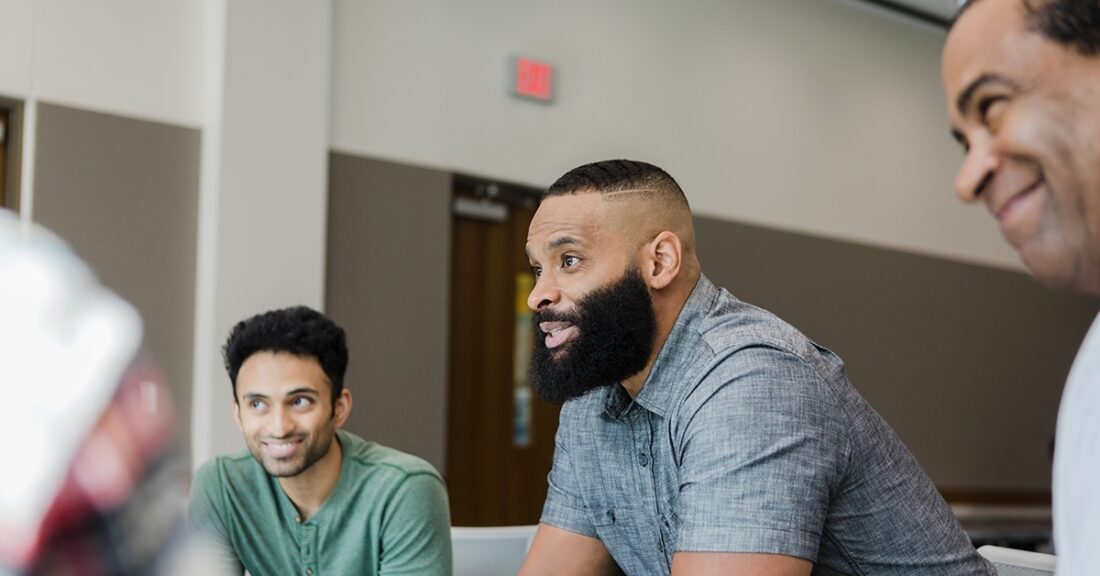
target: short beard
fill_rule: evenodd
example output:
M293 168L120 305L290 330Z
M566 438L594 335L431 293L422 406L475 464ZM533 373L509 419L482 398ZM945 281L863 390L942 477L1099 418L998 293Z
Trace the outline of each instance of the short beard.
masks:
M617 383L640 372L646 367L653 347L656 330L656 319L650 294L638 267L626 270L621 279L593 291L577 302L574 312L537 312L533 315L535 335L531 374L534 389L543 400L555 404L579 397L597 388ZM539 328L539 322L566 321L575 325L579 331L572 340L553 350L546 348L546 336Z

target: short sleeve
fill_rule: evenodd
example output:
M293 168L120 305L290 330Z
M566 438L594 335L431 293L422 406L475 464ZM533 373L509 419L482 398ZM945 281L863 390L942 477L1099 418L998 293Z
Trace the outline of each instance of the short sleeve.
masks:
M680 482L677 512L681 522L676 548L681 551L743 552L774 553L815 560L829 504L831 490L845 466L848 449L830 388L813 367L792 354L774 348L756 347L737 351L716 364L680 408L677 425L671 431L679 448Z
M548 489L540 521L542 523L593 538L599 538L581 495L580 486L577 476L577 467L572 454L568 439L572 426L570 420L576 407L575 402L567 402L562 409L555 438L555 447L551 470L548 476Z
M210 461L199 468L193 479L188 507L188 524L193 534L201 540L200 549L208 561L216 565L219 573L230 574L242 574L244 569L232 546L222 518L220 485L216 461Z
M382 549L379 576L450 576L452 569L449 505L446 490L442 480L434 474L416 473L408 476L386 504L387 511L382 526Z

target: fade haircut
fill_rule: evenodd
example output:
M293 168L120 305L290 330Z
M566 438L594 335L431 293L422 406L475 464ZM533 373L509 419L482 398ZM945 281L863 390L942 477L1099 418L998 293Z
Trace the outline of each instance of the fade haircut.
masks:
M1049 40L1087 57L1100 57L1100 3L1095 0L1052 0L1036 2L1036 0L1021 0L1021 6L1025 13L1029 30L1040 34ZM979 0L966 0L961 5L949 27L949 31L964 13Z
M621 159L590 163L574 168L557 179L544 193L543 198L573 194L590 191L598 192L606 196L612 196L616 193L637 193L651 199L671 200L682 205L685 209L689 208L688 202L682 190L674 178L661 168L645 162Z
M304 305L265 312L239 322L231 331L223 350L224 363L232 384L233 399L237 401L236 387L239 370L245 361L254 354L261 352L286 353L299 357L316 359L331 384L333 407L341 394L348 360L345 331L331 320L320 313Z

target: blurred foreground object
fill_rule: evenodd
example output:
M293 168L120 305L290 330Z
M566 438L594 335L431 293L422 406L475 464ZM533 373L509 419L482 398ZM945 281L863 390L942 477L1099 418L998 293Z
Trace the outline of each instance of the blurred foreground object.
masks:
M122 299L98 283L90 270L55 236L41 228L19 222L12 213L0 209L0 382L10 411L0 420L0 436L5 443L4 471L0 476L0 575L29 574L146 574L181 573L186 541L184 530L184 472L173 444L174 415L163 377L152 362L141 356L142 326L138 313Z

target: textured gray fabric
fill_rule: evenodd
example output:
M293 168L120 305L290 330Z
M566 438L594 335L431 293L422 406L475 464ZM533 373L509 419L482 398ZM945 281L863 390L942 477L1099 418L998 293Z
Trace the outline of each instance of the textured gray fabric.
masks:
M848 382L840 359L770 313L739 301L703 276L682 311L644 387L634 400L617 384L600 388L563 406L542 523L600 539L626 574L668 574L675 551L748 552L775 553L813 560L814 575L865 574L934 576L995 573L977 553L940 495L904 445Z

